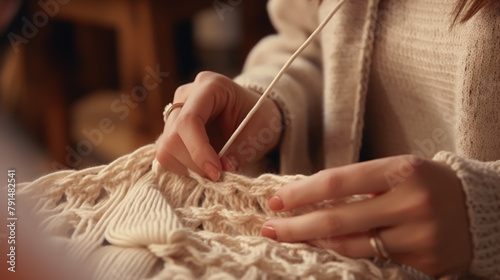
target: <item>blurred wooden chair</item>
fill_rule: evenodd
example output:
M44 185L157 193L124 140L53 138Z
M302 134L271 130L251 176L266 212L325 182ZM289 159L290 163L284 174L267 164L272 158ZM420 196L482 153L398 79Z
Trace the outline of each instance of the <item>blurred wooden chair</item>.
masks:
M160 85L150 90L145 104L141 104L145 109L146 117L148 124L148 130L152 133L160 133L163 126L161 115L163 107L167 100L171 100L178 84L176 51L173 43L175 39L174 28L179 21L189 18L197 11L211 5L211 2L202 1L162 0L73 0L62 6L55 19L88 25L105 27L113 29L117 35L116 45L117 49L119 86L124 93L131 93L134 87L143 85L143 78L150 73L145 69L154 69L158 66L161 72L169 72L169 77L165 78Z
M164 77L158 85L148 89L146 101L138 103L138 109L130 110L130 119L141 123L141 135L137 139L137 146L153 141L163 129L162 111L165 104L172 99L175 91L179 84L178 73L178 64L174 42L175 40L174 28L178 22L187 20L199 10L211 6L211 2L202 1L160 0L73 0L59 6L59 12L55 15L54 20L73 24L103 28L114 31L116 38L116 58L118 74L118 88L125 94L131 94L135 87L144 85L144 78L157 70L163 73L168 73L168 77ZM64 85L53 82L49 85L45 83L46 90L40 89L46 96L50 96L52 101L45 116L47 142L51 155L59 162L64 162L68 152L63 148L70 144L68 134L67 111ZM157 84L152 79L149 84ZM52 81L59 80L55 77Z
M179 63L175 43L176 38L175 27L180 23L188 21L200 10L213 7L213 1L157 0L72 0L59 6L59 10L52 20L78 25L90 26L112 30L115 36L118 87L124 94L130 94L135 87L143 84L144 77L159 66L160 71L170 73L158 86L149 90L147 99L139 104L139 110L131 110L131 118L139 119L144 125L144 138L153 141L163 129L162 111L165 104L171 101L176 89L179 85ZM71 71L71 69L61 70L47 57L39 57L40 53L51 52L50 47L43 44L44 37L50 37L42 27L40 33L27 47L35 51L27 52L24 63L27 72L24 82L27 93L33 95L25 102L32 102L36 109L26 111L30 114L39 113L49 152L56 161L64 163L67 155L65 148L70 144L68 129L68 103L66 75L60 71ZM242 9L244 17L244 39L241 57L241 62L254 44L264 35L271 32L265 9L267 0L254 0L252 1L242 1L237 8ZM36 1L30 2L34 11L40 10ZM137 146L145 144L141 141ZM40 75L41 70L45 76Z

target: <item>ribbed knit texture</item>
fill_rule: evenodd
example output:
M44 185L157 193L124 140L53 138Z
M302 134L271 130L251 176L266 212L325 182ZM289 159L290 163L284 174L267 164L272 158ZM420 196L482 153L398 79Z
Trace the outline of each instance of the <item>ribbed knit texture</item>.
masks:
M34 208L42 218L41 228L52 236L51 241L64 247L71 260L90 270L94 279L307 279L428 279L423 275L410 269L405 270L394 264L382 268L366 259L354 260L343 257L330 250L322 249L303 244L280 243L260 236L260 228L267 219L278 216L290 216L294 213L275 213L267 207L267 200L281 185L304 177L291 176L264 175L255 179L233 174L225 174L220 182L215 183L194 175L189 178L163 171L154 158L155 148L151 144L108 165L79 171L65 171L49 175L23 187L18 195L34 198L37 202ZM314 205L318 208L328 206L331 202Z
M456 122L454 82L457 78L459 62L456 56L460 41L455 38L456 30L450 30L450 19L456 0L419 0L415 1L382 0L379 9L379 19L373 53L373 61L367 96L365 123L365 131L363 138L364 149L369 152L370 158L377 158L408 153L413 153L425 158L431 158L439 151L444 149L452 151L456 150L455 126Z
M466 196L474 244L474 258L470 270L480 276L499 279L500 237L498 218L483 218L483 214L496 216L500 210L500 170L491 166L500 162L500 34L500 2L481 11L466 23L457 25L450 29L456 0L355 0L346 2L322 33L320 38L291 70L277 87L272 97L287 115L287 123L280 148L282 159L280 169L284 174L299 172L306 174L314 170L350 164L357 161L362 142L369 159L411 153L430 159L441 151L451 151L458 161L464 162L458 175L462 180ZM269 13L278 33L263 40L250 54L243 73L235 80L243 86L255 89L267 84L275 72L276 65L283 65L285 60L335 4L338 0L270 0ZM325 163L318 166L306 166L310 163Z

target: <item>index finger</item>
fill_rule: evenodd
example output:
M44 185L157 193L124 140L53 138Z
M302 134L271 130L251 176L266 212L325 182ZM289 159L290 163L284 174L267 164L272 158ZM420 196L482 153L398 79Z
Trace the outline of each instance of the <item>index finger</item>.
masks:
M217 115L223 110L224 102L217 97L219 89L212 87L203 87L197 87L193 93L193 98L189 98L182 109L177 120L178 132L190 155L195 164L205 172L211 180L216 181L219 179L222 168L221 162L216 152L210 143L210 140L206 131L206 124L210 118ZM214 93L207 94L210 89Z
M368 194L379 193L388 191L390 187L386 182L384 174L388 169L387 159L376 160L335 168L324 170L304 179L290 183L279 189L269 201L269 207L275 211L289 211L301 206L326 200L336 199L358 194Z

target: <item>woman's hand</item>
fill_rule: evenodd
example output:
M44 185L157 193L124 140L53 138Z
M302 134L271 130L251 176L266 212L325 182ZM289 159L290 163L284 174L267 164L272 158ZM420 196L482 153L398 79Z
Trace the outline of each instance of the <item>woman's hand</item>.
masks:
M465 201L460 181L449 167L436 162L420 159L414 156L397 156L322 171L308 178L283 186L269 201L269 207L276 211L289 211L302 206L325 200L342 198L358 194L369 194L372 198L366 200L318 210L299 216L272 220L265 223L262 229L262 235L285 242L305 242L321 247L332 249L345 256L355 258L365 258L377 256L370 243L370 229L377 229L381 240L393 261L411 266L428 274L439 276L467 269L472 259L472 244Z
M157 159L165 169L181 174L186 174L189 169L216 182L220 176L222 170L234 172L245 165L259 159L266 154L278 144L282 128L282 117L277 105L270 99L266 99L262 105L242 132L220 161L217 153L229 138L260 97L258 93L241 87L225 76L209 72L202 72L197 77L194 82L180 87L176 91L173 103L184 103L183 107L174 109L168 117L163 133L157 142Z

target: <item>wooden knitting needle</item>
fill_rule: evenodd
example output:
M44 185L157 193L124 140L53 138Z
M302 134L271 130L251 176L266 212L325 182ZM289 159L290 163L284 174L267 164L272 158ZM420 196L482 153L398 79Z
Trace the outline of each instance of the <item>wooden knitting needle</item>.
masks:
M324 20L309 37L290 58L282 68L274 79L268 87L261 96L257 102L238 127L234 132L230 138L223 147L219 153L219 159L223 156L234 141L248 123L252 117L256 112L262 104L267 96L273 89L276 84L293 62L313 40L322 30L330 20L341 7L345 0L340 0Z

